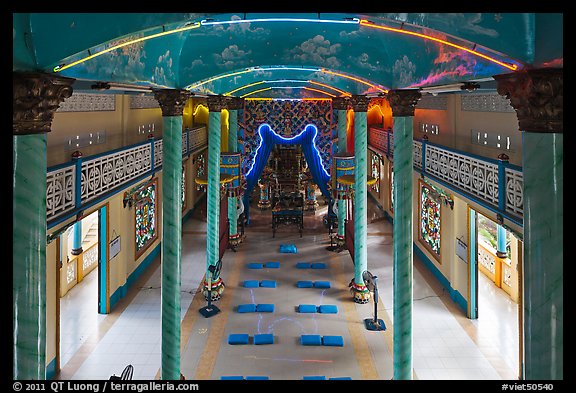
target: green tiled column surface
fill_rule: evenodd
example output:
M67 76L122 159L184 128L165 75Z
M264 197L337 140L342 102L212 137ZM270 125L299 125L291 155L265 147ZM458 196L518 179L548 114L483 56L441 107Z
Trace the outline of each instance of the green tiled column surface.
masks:
M229 152L237 152L238 130L237 120L238 114L238 110L229 110L229 121L228 144L228 148ZM237 197L229 197L228 200L228 216L230 225L229 230L229 235L232 236L237 234Z
M563 134L523 132L523 136L524 224L524 254L523 258L524 270L524 349L525 359L524 372L526 380L548 380L563 379Z
M162 185L162 256L161 261L162 267L161 314L162 331L161 344L161 375L163 380L178 380L180 376L180 320L181 308L180 299L181 271L181 194L182 158L182 116L164 116L163 121L163 152Z
M355 132L354 139L355 159L354 212L354 282L359 285L364 285L362 274L367 268L367 247L366 243L367 237L367 113L359 111L355 113L354 128Z
M206 264L207 270L210 265L216 265L219 254L219 230L220 208L220 157L221 135L221 111L209 112L208 168L207 193L207 235L206 255L207 257ZM213 282L219 277L212 277Z
M347 123L346 110L337 110L338 124L338 152L341 153L346 152L347 140L347 136L346 132L347 128ZM337 200L338 211L337 215L338 219L338 235L344 238L345 234L345 220L347 212L346 209L347 208L345 200Z
M393 246L393 313L394 327L393 346L394 380L412 380L412 322L413 294L412 281L413 277L412 264L413 224L412 220L413 214L412 198L413 194L413 116L400 116L394 118L394 155L393 159L394 169L394 199Z
M24 380L45 380L46 346L46 175L47 167L45 134L13 136L13 288L13 379Z

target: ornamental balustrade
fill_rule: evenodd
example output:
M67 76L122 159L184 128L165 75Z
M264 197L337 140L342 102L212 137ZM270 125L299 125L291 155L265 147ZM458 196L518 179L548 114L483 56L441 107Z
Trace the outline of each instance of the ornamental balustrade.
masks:
M487 205L497 212L520 223L523 215L523 177L522 168L504 161L481 157L468 153L435 145L425 140L413 140L413 164L415 169L425 175L446 185L454 191L461 192L467 197L482 204ZM371 127L369 134L369 149L379 153L383 152L391 161L393 157L393 131Z
M104 198L111 192L137 179L153 173L161 168L163 160L163 139L151 139L146 142L126 147L102 154L86 157L80 157L69 163L58 165L48 169L46 181L47 181L47 221L51 222L71 216L80 210L83 205ZM182 155L187 156L207 146L206 127L200 127L183 132Z

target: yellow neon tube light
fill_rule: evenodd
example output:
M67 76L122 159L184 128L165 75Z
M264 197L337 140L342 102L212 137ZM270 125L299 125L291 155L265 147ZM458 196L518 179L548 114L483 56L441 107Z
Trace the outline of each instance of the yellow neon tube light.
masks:
M265 88L253 91L242 96L240 97L243 98L256 93L268 90L271 90L272 88L273 87L269 87Z
M358 78L350 76L336 72L325 69L321 69L321 72L338 76L348 79L354 80L355 81L369 86L377 89L387 94L388 90L383 89L375 85Z
M159 37L193 29L198 28L202 25L198 21L196 23L169 31L165 31L148 36L142 37L119 44L90 55L86 57L76 61L69 64L55 66L53 70L55 72L59 72L76 65L99 56L119 48L136 43Z
M258 81L260 82L256 82L249 84L245 85L230 91L226 93L223 94L227 96L228 96L238 91L246 88L251 87L256 85L265 83L267 81Z
M332 97L336 97L336 96L332 94L319 89L312 88L306 87L302 87L306 90L318 92L329 96Z
M347 92L329 85L328 85L310 80L308 82L312 84L318 85L326 88L334 90L340 93L345 96L351 96L351 94Z
M517 70L518 66L515 64L511 64L503 62L491 57L473 50L450 42L439 38L415 32L384 26L374 24L368 20L362 19L359 25L373 28L395 32L410 35L416 36L425 39L430 40L456 48L470 53L477 56L485 59L509 69L513 71Z

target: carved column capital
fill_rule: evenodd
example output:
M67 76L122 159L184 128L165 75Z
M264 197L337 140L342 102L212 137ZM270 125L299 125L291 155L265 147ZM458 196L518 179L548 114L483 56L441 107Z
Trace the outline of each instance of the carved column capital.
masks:
M243 109L244 105L244 99L239 97L228 97L226 98L227 104L227 109L232 110L239 110Z
M61 102L72 95L74 79L48 74L33 72L13 72L13 135L22 135L46 133L51 131L51 124L55 113Z
M336 98L332 98L332 108L335 110L347 110L349 103L350 99L343 97L334 97Z
M350 103L355 113L356 112L367 112L370 101L370 98L367 97L363 95L353 95L350 99Z
M497 92L509 99L511 106L516 110L520 131L544 133L563 133L563 69L550 68L548 69L535 69L500 75L495 75L494 78L497 82Z
M419 90L411 89L407 89L403 90L390 90L387 95L387 97L391 107L393 116L395 117L414 116L415 107L418 101L421 97L421 94Z
M184 107L191 94L188 90L172 89L155 89L154 92L155 99L157 100L161 108L163 116L182 116Z
M227 108L228 102L227 98L221 95L216 95L218 96L208 96L207 99L207 105L210 113L211 112L221 112L221 110Z

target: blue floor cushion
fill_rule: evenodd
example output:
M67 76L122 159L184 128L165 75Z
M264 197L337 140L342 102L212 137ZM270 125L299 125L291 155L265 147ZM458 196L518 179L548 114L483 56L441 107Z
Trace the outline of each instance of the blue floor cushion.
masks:
M260 284L258 280L245 280L244 283L244 287L247 288L255 288L259 287Z
M248 263L247 267L250 269L261 269L263 268L263 264L261 263Z
M267 376L246 376L245 380L269 380L269 377Z
M311 267L311 266L310 262L299 262L296 264L296 268L301 269L306 269Z
M313 285L312 281L298 281L296 284L297 287L300 288L312 288L313 286Z
M308 304L300 304L298 307L298 312L301 313L316 313L317 310L316 305Z
M350 377L333 377L329 378L329 380L352 380L352 378Z
M330 288L330 282L328 281L315 281L314 283L314 287L317 288Z
M271 288L276 288L276 281L274 280L263 280L261 281L260 282L260 287Z
M220 380L244 380L243 376L221 376Z
M327 346L338 346L342 347L344 346L343 337L341 336L323 336L322 339L322 345Z
M319 313L323 313L336 314L338 311L337 306L335 305L321 305L318 307L318 311Z
M275 261L273 262L266 262L264 265L265 268L280 268L280 262Z
M237 311L239 313L247 313L256 312L256 305L254 304L240 304L239 306L238 304Z
M280 252L283 253L297 253L297 249L295 245L293 244L281 244L280 247Z
M326 377L324 376L305 376L304 375L303 380L326 380Z
M274 304L257 304L256 307L256 312L274 312Z
M324 269L326 268L326 264L324 263L319 262L315 263L311 263L311 268L314 269Z
M315 346L322 345L322 339L320 335L301 335L301 343L302 345L311 346Z
M272 334L255 334L254 337L254 344L256 345L273 344L274 342L274 335Z
M230 334L228 337L228 344L235 345L239 345L248 344L249 342L249 335L247 334Z

